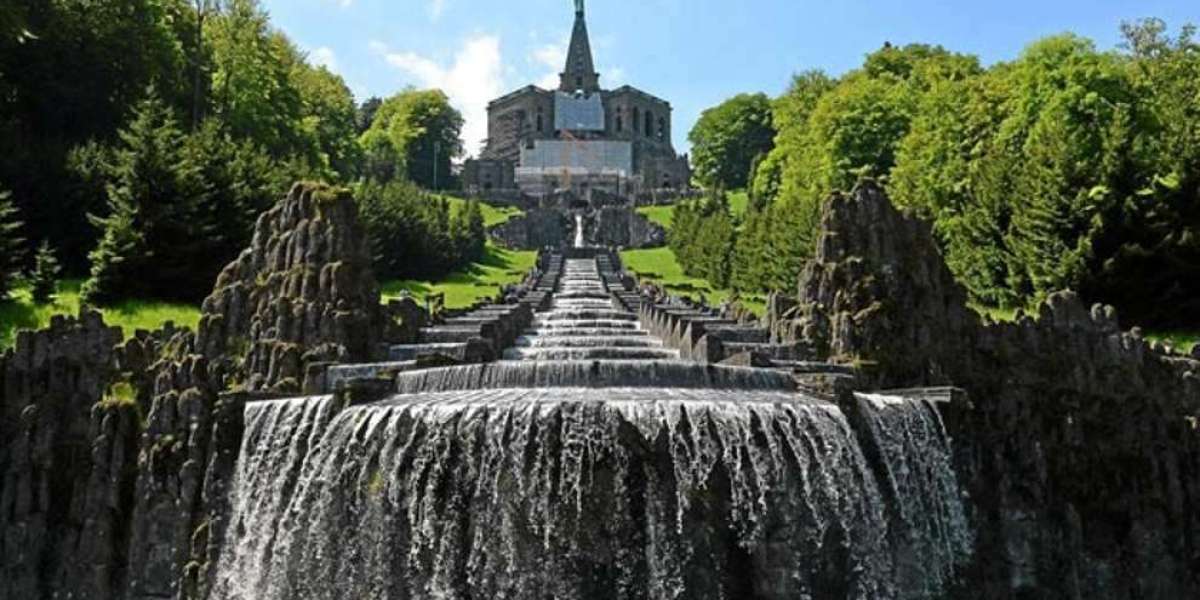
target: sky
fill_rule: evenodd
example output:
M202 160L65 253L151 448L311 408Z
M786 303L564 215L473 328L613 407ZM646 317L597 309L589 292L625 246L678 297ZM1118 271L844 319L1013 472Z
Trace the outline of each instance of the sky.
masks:
M861 65L864 56L885 44L928 43L979 56L986 65L1016 58L1025 45L1042 37L1068 31L1093 39L1102 50L1120 45L1120 22L1153 16L1164 19L1174 31L1187 22L1200 24L1200 0L1007 0L1003 2L931 0L587 0L587 17L595 62L605 89L629 84L669 101L673 108L673 136L677 151L688 151L687 134L703 110L741 92L783 93L793 73L818 68L837 75ZM371 96L386 97L408 86L442 88L466 118L463 135L468 154L476 154L486 134L486 105L492 99L531 83L555 88L563 63L575 11L571 0L262 0L274 23L307 53L310 61L341 74L359 101Z

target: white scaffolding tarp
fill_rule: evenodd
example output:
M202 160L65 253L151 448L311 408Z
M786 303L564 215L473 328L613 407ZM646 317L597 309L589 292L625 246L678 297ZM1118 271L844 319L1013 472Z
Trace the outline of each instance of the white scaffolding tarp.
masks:
M632 144L627 141L580 141L536 140L533 148L522 148L521 152L520 169L527 173L532 173L534 169L546 171L568 169L573 172L621 172L625 174L632 173Z
M558 91L555 95L555 130L584 131L605 131L605 115L600 94L596 93L588 95L573 95Z

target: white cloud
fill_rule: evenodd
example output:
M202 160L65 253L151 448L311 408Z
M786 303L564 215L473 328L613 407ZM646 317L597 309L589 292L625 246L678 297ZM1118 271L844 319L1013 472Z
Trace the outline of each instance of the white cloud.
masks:
M315 49L309 54L309 62L315 66L322 66L333 72L338 72L338 64L336 54L331 48L322 46Z
M446 7L447 0L431 0L429 7L429 16L432 21L436 21L440 19Z
M452 65L444 66L433 59L413 52L393 52L380 42L372 42L371 47L382 54L388 63L406 73L422 87L440 89L446 93L452 103L464 116L463 138L468 154L474 155L487 135L487 103L501 95L503 88L503 74L500 47L500 40L497 36L480 34L468 37L456 54Z
M600 68L606 87L618 87L626 82L626 72L622 67L616 66Z
M559 74L566 60L568 42L564 41L561 43L544 45L534 49L530 55L530 60L540 68L550 69L536 80L534 84L546 89L556 89L559 84Z

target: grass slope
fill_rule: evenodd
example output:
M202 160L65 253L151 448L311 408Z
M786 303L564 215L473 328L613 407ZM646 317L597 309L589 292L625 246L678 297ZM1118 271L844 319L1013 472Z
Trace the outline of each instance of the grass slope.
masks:
M34 304L28 288L20 288L13 293L9 302L0 303L0 349L10 347L15 340L16 332L22 329L39 329L47 326L54 315L77 316L80 306L79 293L81 285L80 280L65 280L59 283L57 297L49 304ZM101 310L107 324L120 327L127 338L139 329L154 330L171 320L178 326L195 329L200 319L199 307L190 305L141 300L127 300Z
M525 252L507 250L494 245L489 241L483 259L439 281L432 282L409 280L384 282L382 286L384 301L402 296L406 292L421 302L429 294L445 293L447 308L462 308L470 306L482 299L494 297L502 285L519 282L536 263L536 252L530 251Z
M485 226L489 228L506 222L512 218L523 214L523 211L517 208L509 206L498 206L485 203L481 203L481 211L485 222ZM456 213L464 209L467 202L465 199L454 196L442 194L441 197L447 200L452 211Z
M675 205L665 206L647 206L638 208L638 212L653 222L658 224L667 229L671 227ZM748 192L744 191L728 192L731 214L738 219L743 218L748 208Z
M668 247L650 249L625 251L621 253L621 259L627 270L637 275L640 280L658 283L671 293L696 298L703 296L710 305L715 305L730 297L731 290L715 289L707 280L688 276L683 271L672 251ZM765 314L765 300L760 297L749 297L743 296L742 301L749 309L760 316Z

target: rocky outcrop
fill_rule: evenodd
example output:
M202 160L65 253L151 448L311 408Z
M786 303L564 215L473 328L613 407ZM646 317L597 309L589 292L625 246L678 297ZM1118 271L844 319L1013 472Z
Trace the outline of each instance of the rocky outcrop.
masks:
M591 245L604 247L641 248L660 247L666 244L666 230L628 206L606 206L595 211L587 235Z
M822 234L814 261L803 272L797 301L772 300L768 320L778 338L805 341L829 359L855 365L870 387L902 387L949 383L967 390L971 401L945 405L945 425L955 440L956 471L971 502L977 539L974 567L963 576L972 595L984 598L1182 598L1200 593L1200 361L1156 350L1134 333L1122 332L1112 307L1085 308L1073 292L1051 295L1035 317L1021 316L1013 323L986 323L965 305L965 294L946 268L928 226L895 210L879 188L868 182L848 196L835 196L825 208Z
M220 274L212 294L205 301L197 338L197 351L211 360L220 357L240 357L241 384L248 390L272 389L298 393L308 363L326 361L370 361L388 332L380 303L380 291L373 275L367 240L358 218L356 205L349 192L315 184L296 184L283 201L259 218L251 245Z
M778 339L806 341L825 357L862 366L865 375L878 387L944 384L974 343L980 319L966 305L966 294L944 263L928 224L901 214L892 206L880 188L869 182L861 185L850 195L834 195L827 204L815 256L803 270L800 281L798 306L777 299L771 302L772 313L768 318Z
M155 599L198 596L204 588L210 529L222 527L223 484L241 444L240 410L251 392L221 395L227 389L297 391L308 364L371 358L384 340L405 333L393 319L411 320L407 328L419 328L422 322L412 307L399 306L385 316L354 203L347 193L314 184L297 184L278 205L259 219L251 247L225 269L203 308L203 317L197 334L167 326L156 332L138 332L124 343L119 329L107 327L98 313L86 311L77 318L54 318L47 330L20 333L14 348L0 356L0 589L0 598L90 598Z
M535 208L528 211L522 216L513 218L506 222L491 229L489 235L498 244L506 248L522 250L535 250L547 247L560 247L569 242L574 225L563 210L555 208Z
M138 407L129 397L101 402L116 376L115 348L121 339L121 330L105 326L98 312L84 312L78 319L55 317L47 330L19 333L15 347L0 356L0 437L0 598L80 597L104 599L115 597L123 575L127 525L132 511L132 456L138 429Z

